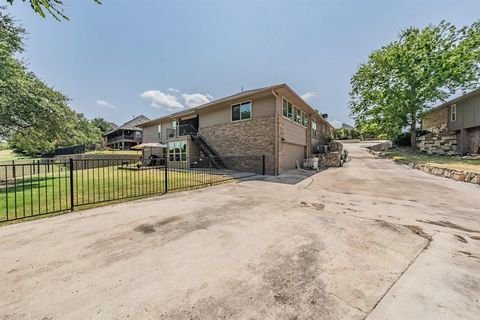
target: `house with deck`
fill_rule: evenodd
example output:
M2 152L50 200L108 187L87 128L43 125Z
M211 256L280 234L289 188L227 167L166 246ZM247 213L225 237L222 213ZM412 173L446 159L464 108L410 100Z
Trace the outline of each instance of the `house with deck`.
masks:
M426 135L417 138L418 146L420 150L433 154L480 154L480 87L466 94L454 99L441 104L425 113L422 119L422 129L431 132Z
M104 145L110 149L119 150L128 150L132 147L142 143L142 129L139 125L145 122L151 120L143 115L140 115L127 122L120 126L115 128L103 135L104 141Z
M264 155L266 172L270 174L277 174L296 167L297 163L321 151L320 145L324 144L331 137L334 127L285 83L262 88L245 91L198 106L145 122L139 125L143 130L143 143L157 142L167 146L167 148L149 151L159 157L168 156L171 161L188 162L188 158L206 156L217 159L219 165L225 165L221 160L231 156L255 156Z

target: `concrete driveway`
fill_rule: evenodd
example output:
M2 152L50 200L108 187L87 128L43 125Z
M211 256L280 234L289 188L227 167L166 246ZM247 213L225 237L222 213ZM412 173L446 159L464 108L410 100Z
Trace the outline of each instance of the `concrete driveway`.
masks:
M433 176L381 159L375 159L358 144L349 144L351 159L344 168L326 170L302 181L295 174L219 186L85 211L37 221L0 227L0 319L436 319L477 319L480 312L480 187Z

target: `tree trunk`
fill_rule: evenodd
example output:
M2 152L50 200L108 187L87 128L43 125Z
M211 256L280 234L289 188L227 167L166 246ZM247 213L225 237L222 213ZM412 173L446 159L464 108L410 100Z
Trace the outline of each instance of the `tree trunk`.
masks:
M413 113L412 117L411 128L410 127L411 139L411 147L413 151L415 151L417 150L416 133L416 117Z

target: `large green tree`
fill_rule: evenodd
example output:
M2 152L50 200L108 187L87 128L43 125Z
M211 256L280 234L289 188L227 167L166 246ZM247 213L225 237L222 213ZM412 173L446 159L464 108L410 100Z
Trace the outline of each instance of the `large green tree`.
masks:
M98 117L91 120L92 124L96 126L104 134L110 131L114 128L111 122L106 121L104 118Z
M46 13L50 14L54 18L59 21L63 19L68 20L68 17L64 14L63 9L63 0L20 0L23 2L29 2L32 9L42 17L46 17ZM15 0L7 0L8 4L13 4ZM92 0L98 4L102 4L100 0Z
M401 132L407 126L411 133L411 146L416 149L416 128L422 113L438 101L442 101L459 90L467 90L479 85L480 81L480 20L471 25L460 28L446 22L442 22L437 26L429 26L423 29L411 27L401 32L397 40L371 53L365 63L361 64L358 70L351 80L351 113L355 119L357 128L375 128L377 134L385 134L392 138Z
M76 144L91 144L101 141L101 132L81 114L78 114L68 106L68 98L64 95L47 85L34 74L28 70L23 62L16 57L24 50L22 40L25 34L24 30L16 26L15 22L9 15L5 15L0 11L0 136L22 151L29 153L35 153L52 150L58 147Z

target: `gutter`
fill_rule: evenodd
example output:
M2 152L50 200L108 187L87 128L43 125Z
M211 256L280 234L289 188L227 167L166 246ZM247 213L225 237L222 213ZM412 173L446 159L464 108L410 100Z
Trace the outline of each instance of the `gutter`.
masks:
M275 170L274 175L278 175L279 173L279 153L278 147L279 143L278 138L279 138L278 127L278 112L277 108L278 96L278 92L277 94L273 88L271 91L272 94L275 98Z

